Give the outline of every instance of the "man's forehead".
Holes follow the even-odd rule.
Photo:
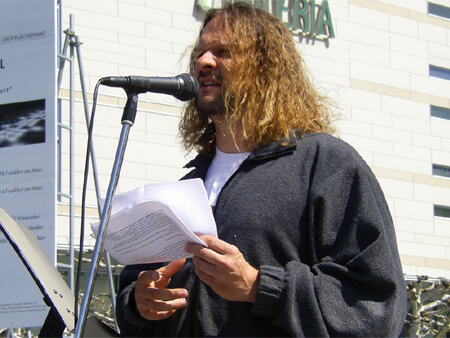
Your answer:
[[[229,43],[229,39],[228,34],[225,29],[225,25],[224,20],[220,17],[216,17],[209,22],[204,28],[200,37],[199,44],[200,48],[205,45],[225,45]]]

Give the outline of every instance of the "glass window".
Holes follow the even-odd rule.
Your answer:
[[[450,220],[450,207],[446,206],[442,206],[436,205],[434,207],[434,216],[436,217],[440,217],[449,218]]]
[[[430,108],[430,115],[433,117],[441,118],[443,119],[450,120],[450,109],[442,107],[434,106],[431,105]]]
[[[433,15],[448,19],[450,19],[450,8],[445,6],[432,3],[428,3],[428,13],[431,15]]]
[[[450,178],[450,167],[448,166],[433,164],[433,166],[432,171],[434,176],[437,176],[446,177]]]
[[[429,74],[430,76],[446,80],[450,80],[450,69],[445,68],[432,65],[430,65],[429,68]]]

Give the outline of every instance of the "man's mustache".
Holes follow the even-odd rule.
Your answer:
[[[210,70],[212,71],[203,71],[199,73],[198,79],[199,81],[204,77],[210,77],[214,80],[221,84],[222,84],[223,80],[223,76],[214,72],[214,70]]]

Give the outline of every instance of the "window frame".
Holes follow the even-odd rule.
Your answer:
[[[446,6],[431,2],[428,2],[428,14],[436,17],[445,19],[450,20],[450,8]]]

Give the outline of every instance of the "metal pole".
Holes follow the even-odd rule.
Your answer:
[[[115,327],[117,332],[120,333],[120,330],[117,322],[116,309],[116,297],[113,280],[113,277],[111,269],[111,262],[110,255],[105,251],[104,250],[106,262],[108,274],[108,278],[110,290],[110,296],[114,322],[115,323]]]
[[[76,47],[78,63],[80,74],[80,80],[83,99],[85,115],[87,127],[89,131],[90,114],[88,104],[88,100],[86,92],[86,87],[84,77],[84,69],[82,61],[80,48],[81,42],[79,41],[79,37],[75,34],[75,41],[74,46]],[[97,198],[97,201],[101,195],[100,192],[98,176],[97,171],[97,166],[95,158],[95,154],[93,144],[93,140],[91,140],[91,156],[95,186]]]
[[[58,91],[59,90],[61,86],[62,79],[65,62],[66,61],[71,61],[70,58],[66,57],[67,50],[69,43],[71,32],[70,30],[65,30],[66,35],[62,52],[58,55],[60,59],[59,64],[59,70],[57,84]]]
[[[72,291],[73,290],[74,284],[74,238],[75,240],[74,231],[74,200],[73,196],[74,184],[74,161],[73,157],[74,151],[74,131],[73,129],[74,111],[74,49],[71,43],[70,50],[70,57],[71,61],[70,66],[70,121],[69,125],[71,126],[70,133],[70,168],[70,180],[69,195],[71,196],[70,201],[70,218],[69,222],[70,234],[70,245],[69,258],[71,267],[70,272],[69,285]],[[73,33],[73,15],[70,15],[70,29]],[[71,36],[71,42],[72,42],[74,36]]]
[[[61,195],[62,185],[61,181],[62,155],[62,135],[61,128],[65,128],[62,124],[62,108],[61,99],[58,98],[58,114],[57,118],[58,122],[57,136],[58,144],[58,169],[59,171],[57,183],[57,188],[59,193],[58,196],[58,202],[61,202]],[[63,50],[58,54],[59,60],[58,75],[57,84],[58,94],[59,96],[59,91],[61,87],[62,78],[64,70],[65,61],[71,61],[70,58],[66,57],[67,50],[69,42],[69,36],[70,35],[66,34],[64,44],[64,46],[60,46]],[[68,129],[72,127],[67,128]]]
[[[90,114],[88,104],[88,99],[86,93],[86,88],[84,78],[84,69],[82,61],[81,52],[80,48],[81,44],[77,35],[75,35],[75,45],[77,53],[78,63],[80,74],[80,80],[83,98],[85,114],[87,129],[89,129]],[[110,256],[105,250],[105,254],[107,269],[110,291],[110,296],[111,302],[115,325],[118,331],[118,327],[116,317],[116,303],[112,272],[111,271],[111,263]],[[92,139],[90,144],[91,148],[91,153],[90,155],[92,163],[94,180],[98,205],[99,216],[102,214],[101,207],[99,203],[100,193],[100,189],[96,159],[94,149],[93,140]]]
[[[130,130],[134,123],[135,116],[137,109],[138,93],[128,93],[128,98],[122,119],[122,130],[120,136],[119,142],[107,192],[101,218],[93,253],[91,263],[80,310],[80,317],[77,323],[75,331],[75,337],[82,337],[88,313],[89,305],[92,295],[100,261],[100,255],[103,249],[103,245],[106,235],[106,229],[110,217],[114,195],[116,190],[125,153],[126,146]]]
[[[58,6],[58,28],[59,26],[58,33],[58,51],[60,54],[62,45],[61,46],[62,40],[61,28],[62,26],[62,0],[58,0],[57,2]]]
[[[80,317],[75,330],[75,337],[82,337],[86,320],[87,318],[89,305],[92,295],[100,261],[100,254],[103,249],[103,244],[106,233],[106,225],[109,220],[113,199],[119,178],[120,172],[130,128],[130,123],[123,123],[121,134],[113,168],[103,210],[96,241],[93,252],[92,259],[83,297],[83,299],[80,310]]]
[[[66,60],[70,62],[70,124],[67,126],[62,124],[62,118],[61,113],[62,109],[60,99],[58,102],[58,139],[60,143],[58,148],[60,173],[58,176],[58,201],[62,197],[68,198],[70,202],[70,225],[69,264],[65,264],[59,263],[58,266],[66,268],[70,270],[69,286],[73,291],[74,285],[74,198],[73,194],[74,180],[73,174],[74,166],[73,154],[74,142],[73,117],[74,111],[74,46],[76,49],[80,74],[80,78],[87,128],[89,129],[90,116],[84,78],[84,70],[81,55],[80,46],[81,44],[74,32],[73,15],[70,15],[70,28],[63,32],[66,34],[63,47],[61,44],[61,33],[59,37],[59,46],[63,50],[58,54],[59,60],[59,70],[57,82],[58,90],[61,88],[62,79]],[[62,138],[61,128],[67,129],[70,134],[70,194],[65,194],[61,192],[62,146],[61,148]],[[117,325],[115,292],[111,267],[111,262],[109,254],[105,252],[112,308],[117,331],[119,330]],[[99,202],[100,194],[100,189],[98,177],[98,173],[93,144],[91,142],[91,157],[97,200]],[[61,0],[59,0],[60,8],[59,7],[60,22],[62,18]],[[65,56],[70,45],[70,57]],[[102,215],[100,204],[98,204],[99,216]],[[60,23],[60,31],[63,24]],[[137,96],[135,102],[137,103]]]
[[[65,126],[62,122],[62,108],[60,98],[58,101],[58,164],[59,171],[58,178],[58,201],[61,202],[61,197],[66,197],[69,201],[69,231],[70,235],[69,254],[69,264],[58,263],[58,266],[69,269],[69,277],[68,284],[72,291],[74,286],[74,249],[73,245],[74,231],[73,222],[74,224],[74,210],[73,191],[74,181],[73,174],[74,166],[73,162],[74,136],[73,126],[74,98],[74,67],[73,63],[74,55],[74,51],[70,41],[72,40],[73,36],[72,32],[73,26],[73,19],[71,14],[70,19],[70,29],[65,31],[66,35],[64,44],[62,54],[58,54],[59,60],[59,67],[57,83],[58,89],[60,89],[64,70],[65,61],[70,61],[70,91],[69,124]],[[69,194],[62,193],[61,175],[62,167],[62,128],[66,129],[69,133],[69,188]],[[67,50],[70,45],[70,57],[66,56]]]

